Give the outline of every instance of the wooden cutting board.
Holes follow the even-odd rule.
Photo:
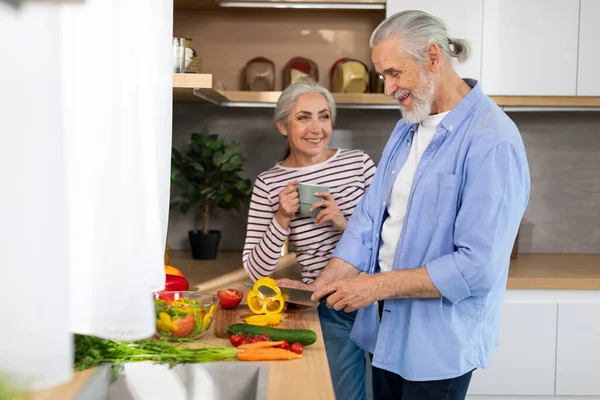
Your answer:
[[[236,323],[245,323],[245,319],[253,314],[250,310],[247,305],[243,304],[234,309],[224,309],[220,307],[216,314],[215,325],[215,335],[220,338],[229,338],[228,329],[229,326]],[[300,309],[290,309],[282,312],[282,318],[279,324],[271,327],[286,329],[309,329],[306,321]]]

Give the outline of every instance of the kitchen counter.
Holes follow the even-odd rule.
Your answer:
[[[577,254],[573,255],[561,254],[519,254],[517,259],[511,261],[507,286],[513,296],[517,295],[524,289],[540,290],[540,296],[545,293],[550,300],[556,301],[556,290],[564,290],[566,296],[568,291],[579,290],[583,291],[600,290],[600,254]],[[269,374],[268,399],[279,399],[282,393],[297,393],[302,398],[325,399],[334,399],[333,391],[322,339],[322,333],[316,310],[305,310],[304,314],[310,328],[317,333],[319,340],[313,345],[306,348],[303,359],[297,361],[279,361],[270,363]],[[171,264],[182,270],[190,282],[191,289],[212,292],[224,288],[232,287],[247,293],[244,284],[249,282],[248,276],[241,265],[241,251],[226,251],[220,252],[217,260],[201,261],[191,259],[188,251],[171,251]],[[32,400],[63,400],[72,398],[79,390],[91,375],[92,370],[75,373],[74,379],[70,383],[35,393]],[[300,276],[294,254],[290,253],[282,257],[273,278],[287,277],[298,280]],[[213,333],[214,324],[204,340],[216,344],[225,344],[228,340],[216,338]],[[528,290],[527,295],[533,295]],[[536,295],[534,301],[539,301]]]
[[[507,289],[541,289],[564,290],[600,290],[600,254],[520,254],[516,259],[511,261],[509,272]]]

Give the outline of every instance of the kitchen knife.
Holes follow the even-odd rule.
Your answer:
[[[318,301],[312,301],[311,297],[314,292],[309,290],[295,289],[296,288],[278,287],[281,291],[283,299],[287,303],[295,304],[313,307],[325,301],[330,294],[324,296]],[[275,295],[275,292],[267,286],[260,286],[259,290],[263,295],[271,297]],[[253,284],[244,284],[248,288],[253,288]]]

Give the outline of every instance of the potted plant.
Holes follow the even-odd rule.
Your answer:
[[[249,204],[251,189],[251,180],[243,179],[239,174],[243,169],[246,159],[239,151],[239,143],[233,143],[227,144],[215,134],[209,134],[205,127],[201,133],[192,133],[184,153],[172,148],[172,166],[171,181],[182,189],[171,201],[171,207],[177,207],[184,214],[191,210],[195,212],[195,223],[196,229],[189,231],[189,238],[193,259],[216,259],[222,232],[215,230],[209,230],[209,219],[213,210],[217,208],[228,210],[238,209],[242,204]]]

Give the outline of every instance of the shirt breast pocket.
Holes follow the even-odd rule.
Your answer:
[[[423,197],[424,201],[424,212],[433,217],[438,221],[446,221],[455,219],[457,213],[461,182],[461,176],[452,174],[439,173],[436,180],[430,181],[426,186]]]

